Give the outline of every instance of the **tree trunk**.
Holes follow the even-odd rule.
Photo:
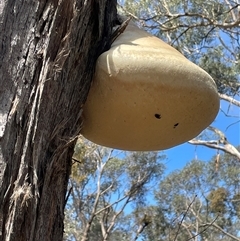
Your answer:
[[[36,241],[41,240],[62,240],[63,232],[63,222],[67,185],[71,167],[71,159],[75,142],[81,127],[81,108],[86,99],[91,82],[97,57],[110,46],[111,33],[116,17],[116,0],[41,0],[37,1],[25,0],[0,0],[0,187],[0,232],[0,240]]]

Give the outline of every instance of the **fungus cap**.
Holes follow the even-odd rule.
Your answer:
[[[140,29],[131,22],[122,34],[118,37],[109,50],[100,55],[97,61],[95,76],[86,102],[83,109],[83,123],[82,134],[88,139],[98,144],[117,149],[142,151],[161,150],[172,147],[187,141],[196,136],[214,120],[219,108],[219,101],[217,89],[214,81],[206,72],[199,67],[188,60],[176,50],[159,39]]]

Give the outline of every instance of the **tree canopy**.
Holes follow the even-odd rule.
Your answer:
[[[146,240],[174,240],[174,236],[179,240],[191,240],[198,234],[198,240],[240,240],[239,233],[239,212],[240,198],[239,200],[240,188],[239,182],[240,176],[240,168],[239,161],[228,154],[223,154],[221,158],[220,166],[216,168],[215,158],[207,162],[196,160],[191,161],[181,170],[175,171],[166,176],[164,180],[159,183],[159,188],[155,190],[155,197],[157,200],[157,205],[154,207],[156,212],[154,221],[155,223],[146,230]],[[163,225],[157,218],[159,212],[164,213],[164,218],[165,222],[162,229],[155,229],[154,227]]]
[[[184,241],[193,239],[200,240],[240,240],[239,234],[240,200],[240,169],[239,160],[230,154],[223,154],[218,157],[220,161],[216,164],[216,156],[207,162],[196,159],[191,161],[181,170],[177,170],[164,175],[165,166],[163,161],[165,157],[160,155],[156,152],[122,153],[86,142],[79,143],[76,148],[79,153],[74,156],[71,180],[69,184],[69,200],[66,208],[65,231],[65,240],[105,240],[124,240],[131,241],[140,238],[145,241],[174,240],[180,240]]]
[[[72,174],[69,185],[70,191],[69,201],[66,210],[66,240],[94,240],[98,241],[103,240],[117,240],[117,236],[121,240],[124,231],[129,231],[126,222],[128,220],[124,213],[125,209],[139,208],[147,202],[146,195],[151,195],[154,183],[161,178],[164,167],[162,161],[163,157],[157,152],[122,152],[98,146],[95,144],[79,139],[76,147],[76,151],[73,159]]]
[[[240,51],[239,46],[239,26],[240,22],[239,15],[239,5],[237,1],[231,1],[223,0],[219,1],[213,0],[208,1],[198,0],[189,0],[159,1],[143,0],[137,1],[133,0],[129,0],[120,5],[120,9],[126,14],[130,16],[137,21],[139,25],[146,29],[176,48],[188,58],[199,65],[209,73],[213,77],[217,84],[220,93],[236,95],[239,89],[239,73],[240,69],[239,64]]]

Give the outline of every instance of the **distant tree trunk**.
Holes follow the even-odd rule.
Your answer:
[[[27,0],[0,0],[0,7],[0,225],[0,240],[35,241],[57,241],[62,240],[65,199],[74,145],[81,128],[81,107],[86,99],[91,82],[97,57],[110,46],[111,31],[116,17],[116,0],[41,0],[37,1]]]

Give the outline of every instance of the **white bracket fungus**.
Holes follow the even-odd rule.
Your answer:
[[[181,53],[159,39],[140,29],[131,22],[124,31],[115,41],[110,49],[102,54],[97,61],[95,77],[86,103],[83,110],[83,116],[84,120],[82,134],[88,139],[100,145],[126,150],[137,150],[141,151],[160,150],[166,149],[177,145],[187,141],[196,136],[214,120],[219,108],[219,101],[217,89],[214,81],[205,71],[185,58]]]

